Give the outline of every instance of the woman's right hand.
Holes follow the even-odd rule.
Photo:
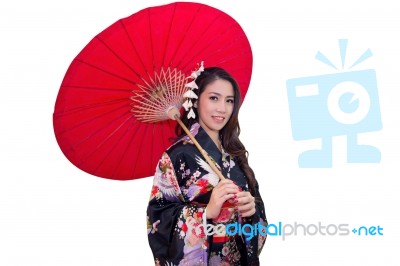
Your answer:
[[[233,181],[228,179],[223,179],[225,180],[222,180],[213,188],[211,196],[208,204],[206,208],[206,215],[207,219],[212,219],[218,217],[220,213],[223,203],[228,200],[235,197],[236,193],[240,192],[239,191],[239,186],[235,185]]]

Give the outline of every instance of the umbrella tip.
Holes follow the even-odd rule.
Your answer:
[[[176,106],[173,106],[169,107],[166,111],[167,114],[170,119],[175,120],[178,118],[180,118],[180,113]]]

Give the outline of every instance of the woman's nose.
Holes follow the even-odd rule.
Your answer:
[[[222,102],[218,103],[217,110],[218,112],[225,113],[226,109],[226,107],[225,102],[221,101]]]

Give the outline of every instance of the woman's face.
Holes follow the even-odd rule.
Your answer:
[[[211,136],[216,137],[218,136],[220,130],[225,126],[232,114],[234,106],[234,91],[232,86],[230,82],[222,79],[218,79],[207,85],[207,86],[202,93],[199,98],[198,107],[199,123],[204,130]]]

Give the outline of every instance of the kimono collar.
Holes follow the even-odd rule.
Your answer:
[[[217,146],[205,130],[201,127],[199,123],[194,123],[196,124],[193,124],[190,130],[191,132],[202,147],[214,160],[218,160],[219,161],[222,155],[220,151]]]

